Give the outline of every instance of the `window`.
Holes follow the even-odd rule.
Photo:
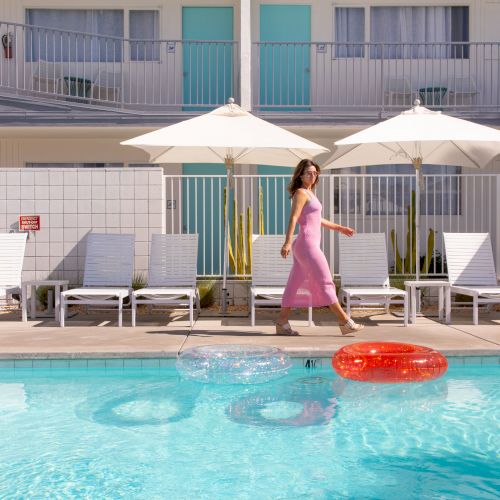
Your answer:
[[[410,206],[411,194],[415,189],[415,172],[412,165],[382,165],[381,166],[357,167],[332,171],[332,175],[339,176],[333,179],[334,203],[335,213],[346,214],[354,214],[370,216],[383,216],[406,215]],[[420,201],[421,215],[459,215],[461,211],[459,193],[461,168],[452,166],[427,166],[423,165],[422,172],[424,187],[421,191]]]
[[[469,42],[469,7],[442,7],[372,7],[370,11],[370,41],[377,45],[371,46],[370,57],[376,59],[383,58],[387,59],[420,58],[436,59],[449,58],[468,58],[468,45],[451,45],[451,42]]]
[[[159,39],[159,15],[158,11],[152,10],[131,10],[129,14],[130,50],[130,61],[158,61],[160,51],[158,39]]]
[[[355,8],[339,7],[335,9],[335,40],[336,44],[335,51],[335,57],[364,57],[365,25],[365,12],[364,8]]]
[[[365,210],[367,215],[382,215],[407,214],[412,192],[415,188],[415,171],[412,165],[384,165],[367,167],[367,175],[373,176],[368,190],[365,197],[366,201]],[[427,166],[423,165],[421,174],[424,182],[420,197],[421,215],[456,215],[460,213],[459,200],[458,196],[460,167],[446,166]]]
[[[123,10],[91,10],[69,9],[26,9],[26,23],[38,27],[26,29],[26,61],[46,60],[51,62],[79,61],[92,61],[113,62],[122,60],[122,41],[124,33]]]
[[[26,162],[26,168],[121,168],[124,166],[123,163],[40,163]]]

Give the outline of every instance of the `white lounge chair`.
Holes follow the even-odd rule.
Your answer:
[[[351,312],[351,305],[383,305],[388,313],[390,304],[404,304],[404,325],[408,326],[408,296],[406,291],[390,286],[388,268],[386,241],[385,233],[362,233],[351,237],[339,236],[341,287],[339,299],[345,302],[348,316]],[[402,300],[396,297],[404,297]]]
[[[474,77],[470,75],[468,76],[456,76],[448,82],[448,104],[459,107],[472,105],[475,97],[478,93],[478,91]]]
[[[200,312],[200,303],[198,291],[196,286],[198,243],[198,234],[153,234],[152,238],[147,287],[134,291],[132,295],[132,326],[136,326],[136,310],[138,304],[159,305],[181,305],[189,307],[190,326],[192,327],[194,320],[193,315],[194,303],[196,302],[197,311]]]
[[[473,324],[478,325],[478,304],[485,304],[500,303],[500,287],[497,280],[490,237],[488,233],[443,233],[449,282],[451,287],[448,291],[473,297]]]
[[[135,236],[131,234],[121,234],[89,233],[87,239],[86,254],[83,287],[65,291],[61,293],[60,327],[65,327],[65,318],[66,306],[72,304],[99,305],[114,306],[118,307],[118,326],[122,327],[123,300],[131,294],[134,263],[134,244]]]
[[[32,63],[33,71],[32,75],[33,79],[33,90],[35,91],[54,94],[58,94],[62,93],[63,87],[63,73],[61,63],[51,62],[43,60],[39,60]]]
[[[23,263],[27,237],[27,233],[0,233],[0,300],[4,301],[7,303],[12,302],[13,294],[17,294],[21,295],[21,284]]]
[[[251,326],[255,326],[255,310],[257,306],[280,306],[282,297],[293,262],[292,256],[290,254],[287,259],[283,259],[280,253],[285,237],[284,235],[254,235],[252,249],[252,283],[250,289],[250,298]],[[308,307],[308,325],[312,326],[312,308]]]
[[[122,76],[121,72],[116,72],[104,70],[100,70],[97,74],[92,84],[91,94],[93,98],[98,100],[118,102],[120,100],[120,96],[122,84]]]
[[[391,77],[386,80],[385,93],[385,103],[390,106],[410,106],[413,104],[412,99],[414,93],[411,88],[409,77],[404,76],[402,77]]]

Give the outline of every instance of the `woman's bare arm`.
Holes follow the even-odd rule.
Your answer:
[[[324,227],[328,228],[328,229],[337,231],[349,237],[354,235],[355,234],[355,230],[349,227],[343,226],[322,218],[321,221],[321,225]]]
[[[309,199],[307,193],[300,189],[295,192],[292,202],[292,207],[288,227],[287,229],[285,242],[281,250],[281,254],[283,258],[287,257],[291,250],[293,236],[298,219],[299,218],[303,208]]]

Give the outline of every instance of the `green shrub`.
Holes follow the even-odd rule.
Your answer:
[[[47,309],[48,305],[48,292],[50,288],[53,292],[53,287],[42,286],[38,286],[36,290],[36,294],[37,296],[38,302],[42,305],[43,309]],[[55,300],[54,293],[52,293],[52,307],[55,307]]]
[[[200,297],[200,304],[202,308],[209,307],[213,305],[215,301],[214,294],[214,287],[217,282],[214,280],[209,280],[205,281],[198,282],[198,289]]]
[[[147,284],[145,273],[139,272],[137,272],[133,274],[132,285],[133,290],[138,290],[145,287]]]

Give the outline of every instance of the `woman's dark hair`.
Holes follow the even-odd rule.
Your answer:
[[[316,163],[311,160],[307,159],[302,159],[298,164],[295,169],[291,180],[288,186],[288,190],[291,198],[292,198],[297,190],[302,187],[302,182],[301,178],[306,168],[314,166],[318,174],[314,183],[312,187],[314,188],[319,181],[320,167]]]

